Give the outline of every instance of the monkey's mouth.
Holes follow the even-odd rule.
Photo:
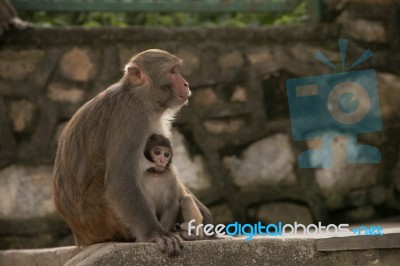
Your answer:
[[[182,99],[184,102],[188,100],[188,99],[191,95],[191,91],[188,89],[185,91],[180,92],[180,95],[178,92],[178,98]]]
[[[162,172],[166,169],[165,168],[164,166],[156,165],[154,168],[155,171],[160,172]]]

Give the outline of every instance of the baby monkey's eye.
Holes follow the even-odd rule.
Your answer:
[[[155,148],[157,149],[154,149],[154,154],[156,155],[160,155],[161,153],[160,149],[159,148]]]
[[[168,152],[164,153],[164,156],[167,158],[171,157],[170,156],[170,154],[171,153]]]

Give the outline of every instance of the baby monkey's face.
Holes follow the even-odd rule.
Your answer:
[[[155,165],[154,169],[159,172],[163,172],[166,168],[171,159],[172,155],[172,151],[169,147],[161,146],[155,146],[151,151],[151,156]]]

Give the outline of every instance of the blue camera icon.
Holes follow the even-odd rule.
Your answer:
[[[299,167],[304,168],[332,168],[332,138],[338,135],[347,135],[347,162],[352,163],[379,163],[381,159],[381,152],[374,146],[357,144],[357,134],[380,131],[382,127],[376,72],[372,69],[365,70],[351,71],[290,79],[286,83],[292,132],[292,136],[295,141],[299,141],[315,139],[322,139],[322,147],[318,150],[309,150],[300,154],[298,159]],[[347,46],[347,40],[339,40],[342,49],[344,42]],[[320,61],[327,63],[328,59],[324,58]],[[317,56],[317,60],[322,58],[321,54]],[[367,57],[373,54],[369,52]]]

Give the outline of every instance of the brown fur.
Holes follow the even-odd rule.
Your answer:
[[[108,241],[150,241],[158,243],[170,255],[179,251],[182,243],[180,238],[167,232],[163,229],[152,210],[140,183],[140,176],[143,170],[140,162],[144,160],[143,151],[147,138],[154,133],[170,136],[171,118],[187,100],[190,94],[188,85],[181,75],[171,70],[175,66],[179,68],[181,60],[165,51],[157,50],[148,50],[133,57],[125,68],[125,74],[119,82],[111,86],[80,108],[68,123],[61,136],[55,161],[54,172],[54,197],[56,206],[60,214],[66,221],[74,234],[77,245],[85,246],[96,243]]]

